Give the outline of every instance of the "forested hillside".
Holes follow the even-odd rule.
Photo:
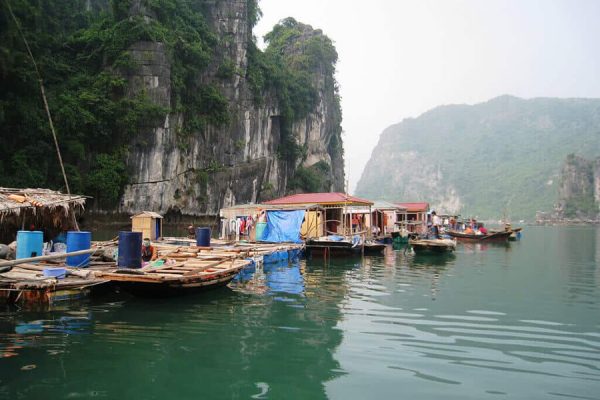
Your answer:
[[[600,155],[600,99],[563,99],[541,98],[527,100],[509,96],[501,96],[484,103],[473,105],[451,105],[438,107],[420,116],[389,127],[383,132],[358,184],[356,195],[389,200],[429,200],[434,207],[451,212],[459,212],[465,216],[477,215],[481,218],[500,218],[506,213],[513,218],[533,219],[536,210],[551,210],[558,199],[558,175],[565,157],[571,153],[592,157]]]

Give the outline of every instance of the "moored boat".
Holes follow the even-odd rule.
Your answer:
[[[456,246],[456,240],[450,239],[427,239],[411,238],[408,243],[417,254],[449,253],[455,250]]]
[[[250,264],[250,260],[233,259],[229,260],[207,261],[197,260],[154,267],[147,267],[140,269],[127,269],[121,268],[96,273],[97,277],[119,283],[119,287],[135,295],[146,297],[163,297],[189,294],[208,289],[226,285],[246,266]]]
[[[461,241],[473,241],[502,242],[506,242],[513,231],[496,231],[498,232],[491,231],[486,234],[469,234],[458,231],[450,230],[446,232],[448,235]]]
[[[329,235],[316,238],[307,239],[305,247],[307,252],[312,255],[320,255],[325,254],[335,256],[354,255],[358,255],[362,253],[364,244],[360,236],[356,235],[352,236]]]
[[[367,240],[364,244],[364,253],[367,254],[378,254],[382,253],[386,246],[385,244],[374,241]]]

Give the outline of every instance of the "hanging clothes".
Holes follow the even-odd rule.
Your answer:
[[[247,217],[246,218],[246,233],[249,235],[254,223],[253,218],[251,215]]]
[[[245,222],[246,222],[244,217],[240,217],[239,219],[238,217],[239,223],[239,231],[238,229],[239,234],[243,235],[245,232],[245,226],[246,226]]]

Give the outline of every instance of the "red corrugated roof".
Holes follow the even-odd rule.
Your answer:
[[[429,208],[429,203],[425,202],[410,202],[406,203],[393,203],[398,205],[407,209],[407,212],[424,212],[428,210]]]
[[[291,195],[265,202],[265,204],[277,205],[288,204],[334,204],[338,203],[373,205],[373,201],[367,200],[337,192],[333,192],[331,193],[304,193]]]

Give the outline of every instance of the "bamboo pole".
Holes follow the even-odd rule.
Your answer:
[[[15,260],[5,261],[0,261],[0,267],[5,266],[11,266],[26,263],[33,262],[44,261],[62,258],[69,256],[74,256],[94,253],[99,250],[98,248],[94,249],[81,250],[73,252],[42,256],[25,258]]]

